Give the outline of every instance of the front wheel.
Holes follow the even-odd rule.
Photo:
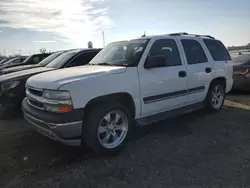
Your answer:
[[[86,119],[87,119],[86,123],[83,127],[83,138],[86,144],[92,148],[95,152],[100,153],[111,153],[119,151],[125,144],[127,140],[129,131],[132,123],[132,118],[128,109],[124,106],[118,103],[110,104],[103,104],[93,107],[91,112]]]
[[[212,82],[208,91],[207,97],[206,98],[204,102],[204,104],[209,111],[215,112],[221,109],[223,105],[225,97],[225,93],[224,84],[218,81],[213,81],[215,82]]]

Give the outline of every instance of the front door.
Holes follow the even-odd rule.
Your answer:
[[[149,45],[152,44],[152,46],[149,51],[145,62],[139,64],[138,68],[140,83],[142,110],[142,117],[143,117],[179,107],[185,105],[186,101],[187,83],[187,79],[185,67],[182,62],[178,47],[175,40],[165,38],[167,39],[160,39],[153,42],[151,41]],[[151,59],[157,56],[162,56],[166,58],[166,63],[154,68],[145,68],[144,66],[148,59]]]

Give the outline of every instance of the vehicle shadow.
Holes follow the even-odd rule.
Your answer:
[[[19,137],[15,138],[10,138],[2,143],[4,144],[8,143],[7,147],[0,146],[0,176],[3,181],[7,181],[13,176],[17,175],[23,178],[32,177],[39,172],[46,172],[51,169],[60,168],[73,164],[78,164],[87,159],[95,159],[97,160],[103,158],[103,156],[96,155],[85,145],[78,147],[74,147],[66,146],[51,140],[39,134],[33,129],[29,129]],[[195,136],[211,131],[213,135],[215,130],[220,132],[221,126],[231,126],[231,124],[228,125],[229,118],[231,123],[235,121],[236,123],[242,121],[242,116],[246,117],[250,117],[250,111],[247,107],[247,105],[243,106],[232,103],[224,105],[226,106],[219,112],[215,114],[210,114],[204,109],[163,121],[144,127],[136,127],[130,140],[129,141],[128,145],[132,145],[135,147],[138,140],[142,141],[146,136],[154,137],[155,134],[158,137],[168,137],[170,140],[174,138],[181,138],[187,136],[199,142]],[[239,128],[244,130],[246,125],[242,123],[240,126],[232,128]],[[126,155],[129,154],[130,150],[125,148]],[[114,157],[119,157],[119,154]],[[0,130],[0,136],[2,134]],[[112,158],[113,156],[107,156]]]
[[[192,120],[190,119],[201,118],[207,115],[207,112],[203,109],[201,109],[187,114],[165,120],[152,124],[142,127],[140,127],[136,126],[131,140],[135,140],[139,139],[144,136],[150,134],[166,134],[171,137],[185,136],[192,135],[193,131],[191,127],[187,124],[185,122]]]
[[[23,117],[23,114],[21,109],[7,109],[0,106],[0,120],[10,119],[21,118]]]
[[[49,139],[46,137],[38,133],[32,128],[31,128],[19,137],[15,138],[10,138],[9,146],[3,150],[0,145],[0,161],[5,161],[4,163],[0,162],[0,177],[4,180],[8,180],[11,176],[16,175],[20,176],[23,178],[30,177],[39,172],[48,171],[53,168],[59,167],[60,168],[72,164],[76,164],[85,160],[90,159],[99,159],[107,157],[114,157],[119,156],[119,153],[115,155],[101,156],[96,154],[90,150],[88,146],[85,145],[77,147],[66,146],[64,145]],[[149,134],[166,134],[172,137],[177,136],[192,135],[192,129],[184,123],[186,118],[191,119],[198,115],[200,117],[206,114],[202,111],[193,112],[191,116],[187,114],[177,119],[178,118],[171,119],[167,121],[163,121],[155,124],[144,127],[139,127],[135,128],[134,132],[129,142],[130,144],[136,140],[141,139],[145,136]],[[169,124],[166,126],[162,126],[162,124]]]

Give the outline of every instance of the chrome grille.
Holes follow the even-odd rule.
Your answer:
[[[26,90],[26,94],[29,105],[35,108],[42,110],[44,110],[44,108],[42,100],[42,94],[43,90],[41,89],[31,87],[27,86]]]
[[[40,109],[43,109],[43,104],[39,102],[33,100],[29,100],[30,105]]]
[[[42,96],[43,90],[33,88],[27,87],[27,89],[29,92],[31,94],[39,96]]]

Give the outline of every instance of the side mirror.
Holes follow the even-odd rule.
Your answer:
[[[163,67],[167,66],[167,62],[165,57],[161,55],[156,55],[158,56],[153,56],[151,57],[149,56],[146,61],[144,67],[145,69],[149,69],[154,68]]]

